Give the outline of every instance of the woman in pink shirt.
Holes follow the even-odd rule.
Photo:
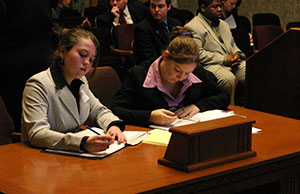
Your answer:
[[[169,43],[168,47],[158,59],[152,63],[149,68],[142,66],[136,66],[129,70],[127,78],[124,81],[122,86],[113,99],[111,107],[114,114],[123,119],[126,124],[130,124],[144,126],[151,124],[166,125],[172,123],[177,117],[191,117],[196,113],[213,109],[226,109],[229,104],[229,93],[219,86],[215,77],[213,74],[203,69],[199,63],[199,48],[194,40],[192,39],[191,34],[180,26],[172,31],[171,36],[176,37]]]

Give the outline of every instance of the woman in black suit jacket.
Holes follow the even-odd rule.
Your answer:
[[[203,69],[199,64],[199,49],[195,41],[189,36],[185,35],[185,32],[171,41],[168,47],[158,59],[148,68],[144,66],[136,66],[129,70],[128,77],[124,80],[123,85],[114,97],[111,106],[112,111],[127,124],[147,126],[151,123],[162,125],[166,125],[172,123],[177,117],[191,117],[196,113],[213,109],[226,109],[229,104],[230,98],[228,92],[219,86],[214,75]],[[185,30],[180,27],[176,34],[180,33]]]

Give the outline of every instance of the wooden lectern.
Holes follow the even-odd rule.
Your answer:
[[[251,150],[252,134],[252,125],[256,121],[238,116],[232,116],[224,118],[182,126],[171,128],[172,135],[165,154],[164,158],[158,160],[158,163],[164,165],[187,172],[190,172],[218,165],[234,161],[256,156],[256,151]]]

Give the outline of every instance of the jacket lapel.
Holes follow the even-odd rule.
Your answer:
[[[89,110],[89,105],[88,100],[89,102],[89,97],[86,92],[88,92],[83,89],[84,88],[83,83],[79,92],[80,98],[79,97],[80,109],[80,115],[79,115],[81,123],[85,122],[85,121],[88,117],[90,112],[85,110]]]
[[[225,51],[228,51],[229,53],[233,52],[231,50],[231,44],[230,46],[231,41],[232,40],[228,38],[228,36],[229,38],[228,33],[225,29],[220,23],[218,29],[219,27],[219,30],[220,34],[223,40],[224,44],[226,48],[225,47]]]
[[[226,49],[219,40],[215,33],[212,29],[210,25],[203,19],[204,15],[203,17],[199,12],[199,15],[200,21],[205,28],[209,33],[214,40],[220,45],[225,52],[226,52]],[[221,29],[219,24],[218,30],[219,29],[221,36],[224,42],[224,40],[222,34],[222,27]]]
[[[65,106],[69,111],[74,118],[78,124],[79,125],[80,125],[79,114],[75,98],[74,97],[70,90],[65,85],[59,92],[59,97]]]
[[[166,101],[163,97],[162,92],[159,92],[157,88],[156,87],[154,88],[144,88],[145,97],[146,96],[151,96],[151,98],[152,104],[156,106],[156,107],[163,108],[168,108],[168,105]],[[153,108],[155,108],[154,106]]]

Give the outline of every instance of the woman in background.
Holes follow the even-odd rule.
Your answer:
[[[106,150],[116,137],[119,142],[125,142],[126,138],[122,132],[125,124],[108,109],[100,103],[98,99],[93,95],[89,88],[87,80],[84,75],[90,70],[93,64],[97,64],[99,45],[98,41],[92,33],[81,29],[70,29],[63,34],[58,46],[53,63],[48,69],[37,74],[30,78],[27,82],[24,90],[22,104],[22,141],[37,147],[68,150],[94,152]],[[76,132],[80,131],[80,127],[87,121],[88,118],[95,123],[105,131],[108,135],[97,135],[89,137],[84,137],[76,136]]]
[[[191,34],[181,27],[177,27],[171,32],[171,36],[176,37],[169,43],[168,47],[158,59],[148,68],[141,66],[136,66],[129,70],[128,77],[124,80],[123,85],[114,97],[111,107],[112,111],[127,124],[146,126],[150,124],[166,125],[172,123],[177,117],[191,117],[196,113],[213,109],[226,109],[229,104],[230,98],[228,92],[221,88],[218,84],[213,74],[203,69],[199,64],[199,48],[195,41],[192,39]]]

